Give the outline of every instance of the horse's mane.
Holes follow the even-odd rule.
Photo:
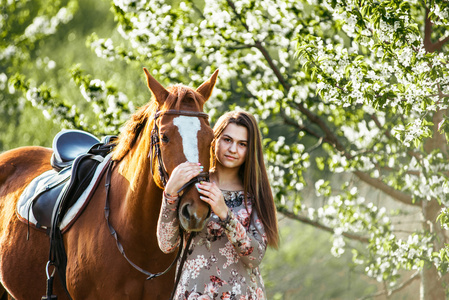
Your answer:
[[[161,107],[159,107],[157,102],[154,99],[142,107],[135,113],[131,117],[125,124],[116,142],[116,145],[113,151],[112,159],[116,161],[122,160],[125,156],[134,146],[137,140],[148,123],[149,128],[153,128],[154,123],[154,119],[153,117],[157,111],[166,111],[171,109],[180,110],[182,105],[188,102],[192,103],[197,111],[202,111],[205,100],[201,95],[191,88],[179,84],[167,88],[169,95]]]

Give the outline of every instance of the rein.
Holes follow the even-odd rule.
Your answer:
[[[105,214],[105,218],[110,232],[116,241],[116,244],[119,251],[124,257],[131,266],[140,272],[147,276],[146,280],[150,280],[165,274],[171,269],[179,258],[181,254],[181,249],[179,250],[175,259],[166,270],[158,273],[152,273],[143,269],[131,261],[127,256],[124,250],[123,246],[120,242],[116,231],[110,223],[109,221],[110,211],[109,200],[110,184],[111,180],[112,168],[114,162],[112,159],[109,163],[106,176],[105,188],[106,188]],[[184,235],[181,231],[181,238],[180,245],[184,244],[183,243]]]
[[[167,269],[158,273],[152,273],[143,269],[131,261],[127,256],[122,245],[119,240],[118,235],[116,231],[109,221],[110,212],[109,197],[113,164],[115,163],[112,159],[108,165],[105,183],[106,193],[105,208],[105,218],[110,232],[116,241],[116,244],[119,251],[133,268],[147,276],[146,280],[150,280],[165,274],[173,267],[178,260],[180,260],[174,288],[171,298],[172,299],[178,283],[183,266],[187,256],[188,249],[195,234],[191,232],[184,248],[184,230],[180,226],[180,246],[176,258]],[[169,176],[164,166],[160,148],[159,129],[157,125],[157,119],[163,115],[179,115],[200,117],[208,119],[208,115],[203,112],[198,112],[177,110],[158,111],[154,117],[154,126],[151,132],[151,143],[149,155],[151,168],[151,173],[154,177],[153,170],[153,160],[157,158],[159,166],[159,174],[164,187],[168,180]],[[209,181],[209,172],[202,172],[185,184],[178,190],[178,194],[196,182],[205,181]]]

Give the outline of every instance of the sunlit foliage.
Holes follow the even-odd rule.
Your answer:
[[[259,0],[152,1],[114,0],[112,7],[120,37],[94,34],[88,40],[89,46],[99,59],[149,67],[153,75],[164,83],[182,82],[194,86],[204,81],[216,68],[220,69],[219,82],[214,92],[215,101],[208,102],[207,110],[213,119],[229,108],[241,107],[255,113],[262,128],[269,172],[279,211],[289,217],[333,233],[332,253],[338,257],[347,251],[351,252],[355,263],[363,267],[367,275],[385,283],[386,293],[390,295],[412,281],[421,278],[423,298],[444,297],[448,264],[447,246],[448,198],[447,106],[449,99],[449,26],[449,2],[442,0],[323,0],[281,1]],[[49,88],[34,85],[20,75],[11,76],[12,70],[1,70],[0,87],[24,91],[25,98],[66,127],[87,129],[98,134],[116,132],[136,104],[115,86],[74,66],[71,70],[72,78],[96,117],[81,114],[78,107],[57,100]],[[38,24],[36,18],[17,33],[17,41],[23,36],[27,45],[54,27]],[[23,53],[19,42],[13,42],[13,48],[2,47],[0,58],[12,60],[10,53]],[[65,23],[68,19],[55,8],[45,20]],[[306,199],[302,196],[310,189],[315,189],[315,199]],[[417,270],[410,278],[401,278],[402,270]],[[412,220],[406,231],[398,225],[402,219]],[[349,241],[356,241],[365,246],[353,248]],[[67,2],[67,10],[75,4]]]

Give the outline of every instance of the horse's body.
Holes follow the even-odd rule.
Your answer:
[[[148,104],[133,116],[119,138],[114,153],[109,197],[110,209],[110,223],[117,230],[119,241],[123,246],[127,257],[138,266],[151,272],[159,272],[165,270],[175,258],[177,253],[163,254],[157,245],[156,229],[162,198],[163,189],[156,159],[151,166],[150,140],[153,123],[157,122],[160,130],[162,163],[168,174],[180,163],[186,161],[179,133],[173,122],[177,115],[162,115],[156,122],[152,119],[156,109],[160,111],[169,110],[199,112],[210,95],[216,80],[216,73],[195,91],[185,87],[175,86],[169,93],[146,72],[149,87],[154,94],[155,102]],[[66,285],[72,299],[168,299],[173,288],[174,268],[168,274],[146,281],[147,276],[133,268],[119,251],[106,223],[104,211],[106,194],[105,183],[107,176],[103,176],[87,207],[76,221],[63,235],[67,258]],[[28,225],[20,221],[16,215],[16,203],[23,190],[32,179],[51,168],[50,161],[52,150],[40,147],[23,147],[0,154],[0,281],[11,296],[18,300],[40,299],[45,293],[46,278],[45,269],[49,253],[49,238],[44,232],[32,229],[27,241]],[[211,209],[200,200],[196,189],[185,190],[180,206],[187,221],[181,224],[188,224],[186,230],[201,230]],[[199,117],[201,129],[198,133],[198,159],[205,168],[209,168],[209,148],[212,132],[207,121]],[[53,290],[59,299],[68,299],[67,295],[57,278]]]

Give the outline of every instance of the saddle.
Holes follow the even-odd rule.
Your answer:
[[[65,284],[67,259],[60,226],[62,220],[68,211],[91,183],[98,166],[104,161],[106,156],[110,153],[115,145],[113,141],[116,136],[107,136],[102,142],[90,133],[77,130],[66,130],[57,134],[53,141],[53,153],[51,159],[52,170],[48,171],[34,179],[27,187],[21,197],[30,201],[36,227],[46,230],[50,238],[50,247],[49,260],[47,264],[47,295],[41,298],[48,300],[57,298],[52,294],[53,275],[49,276],[49,267],[54,266],[69,297]]]
[[[101,141],[98,138],[91,134],[90,133],[78,130],[66,130],[58,133],[54,138],[52,146],[54,152],[51,158],[51,165],[56,171],[60,171],[65,168],[72,165],[76,157],[82,154],[86,153],[95,145]]]
[[[50,229],[55,222],[59,223],[67,211],[79,197],[89,184],[95,172],[97,166],[103,161],[105,156],[112,150],[111,137],[102,142],[91,134],[83,131],[75,130],[68,130],[60,132],[56,135],[53,141],[53,154],[51,158],[51,163],[53,170],[46,172],[37,178],[27,187],[25,195],[22,197],[32,198],[32,209],[34,217],[36,221],[36,227],[47,230],[47,234],[50,234]]]

